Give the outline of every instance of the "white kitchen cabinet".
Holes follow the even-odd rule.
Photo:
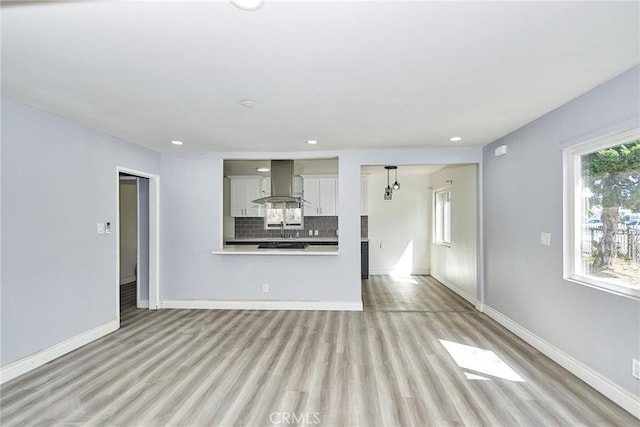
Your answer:
[[[337,177],[332,175],[326,176],[303,176],[303,198],[309,203],[305,203],[304,216],[338,216],[338,194]]]
[[[262,178],[258,176],[241,177],[239,176],[230,176],[230,212],[232,217],[258,217],[263,216],[261,206],[251,202],[262,197]]]
[[[361,178],[361,216],[365,216],[368,215],[368,178],[366,175],[362,175]]]
[[[271,196],[271,181],[270,177],[266,177],[262,179],[262,183],[261,186],[262,188],[261,197],[266,197]]]

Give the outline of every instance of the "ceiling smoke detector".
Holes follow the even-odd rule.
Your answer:
[[[231,4],[240,9],[246,11],[256,11],[264,6],[264,0],[230,0]]]
[[[239,100],[240,105],[241,105],[247,108],[254,108],[258,106],[258,102],[254,100],[248,99],[244,99],[240,101]]]

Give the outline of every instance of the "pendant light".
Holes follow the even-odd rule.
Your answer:
[[[393,185],[393,190],[399,190],[400,188],[400,184],[397,179],[397,167],[394,167],[395,173],[395,181]]]
[[[384,166],[387,171],[387,185],[385,189],[384,196],[384,200],[392,200],[392,195],[393,189],[391,185],[390,184],[390,170],[393,169],[397,169],[397,167],[395,166]]]

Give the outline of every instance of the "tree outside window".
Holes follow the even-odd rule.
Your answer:
[[[634,218],[640,219],[640,139],[632,139],[628,142],[589,150],[577,150],[573,151],[574,171],[574,215],[573,240],[574,244],[572,273],[589,282],[600,284],[608,284],[640,290],[640,225]]]

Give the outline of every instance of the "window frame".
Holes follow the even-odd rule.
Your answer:
[[[451,247],[451,205],[452,193],[450,187],[446,187],[440,188],[434,191],[433,198],[433,244],[442,246]],[[445,227],[442,231],[443,240],[438,239],[439,234],[438,231],[438,209],[439,205],[438,200],[438,194],[447,193],[448,195],[447,202],[448,208],[448,216],[445,221],[443,221],[443,227]],[[448,227],[448,233],[445,233],[447,225]],[[443,220],[445,219],[443,211]],[[448,234],[448,240],[446,240],[447,234]]]
[[[625,285],[612,283],[600,280],[592,276],[579,272],[579,265],[582,261],[581,247],[582,241],[582,167],[581,156],[597,151],[626,143],[640,138],[640,128],[632,129],[570,145],[563,149],[564,212],[563,227],[564,244],[563,249],[563,278],[567,281],[600,290],[609,293],[635,299],[640,299],[640,289]]]

